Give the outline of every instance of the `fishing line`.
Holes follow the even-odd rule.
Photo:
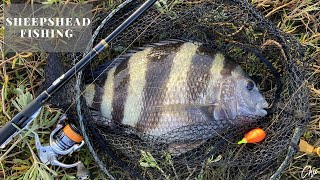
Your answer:
[[[276,69],[274,67],[270,61],[265,58],[262,54],[253,48],[249,48],[249,47],[243,44],[237,43],[230,43],[233,45],[241,48],[242,49],[252,53],[263,63],[264,63],[271,72],[275,78],[276,80],[276,89],[273,101],[271,105],[268,109],[267,111],[269,115],[272,114],[275,109],[277,104],[280,100],[281,89],[282,87],[280,76],[280,75]]]
[[[281,110],[277,115],[275,119],[279,119],[280,115],[282,115],[282,114],[285,110],[285,109],[288,105],[290,101],[291,103],[293,96],[294,98],[295,94],[297,94],[300,90],[308,81],[309,80],[316,74],[318,73],[316,72],[320,70],[320,65],[318,69],[317,69],[305,80],[303,82],[298,88],[291,96],[287,102],[288,103],[285,103]],[[268,129],[277,121],[273,121],[268,127],[267,129]]]
[[[276,89],[273,103],[268,112],[268,114],[271,113],[273,113],[276,108],[276,104],[280,102],[281,95],[280,97],[281,92],[282,84],[281,85],[280,75],[270,62],[260,53],[252,48],[250,48],[242,44],[236,43],[231,43],[234,45],[238,46],[247,51],[254,53],[259,59],[262,62],[267,66],[275,77],[276,79]],[[317,69],[308,77],[304,81],[298,88],[291,96],[281,109],[281,111],[277,114],[275,119],[279,119],[280,115],[282,115],[285,111],[285,109],[289,104],[292,100],[292,99],[299,91],[308,81],[310,79],[315,75],[318,70],[320,70],[320,67]],[[269,128],[277,121],[273,121],[267,128],[267,129],[271,129]]]
[[[125,53],[132,45],[136,40],[140,38],[149,27],[163,14],[164,13],[160,12],[149,25],[145,28],[143,30],[126,48],[115,58],[110,63],[93,81],[89,84],[87,85],[91,85],[97,81],[100,77],[103,74],[108,70],[109,70],[110,67],[113,67],[118,64],[115,63],[119,63],[118,60],[122,60],[121,59],[120,57],[125,54]],[[78,99],[74,99],[67,109],[66,108],[65,112],[68,112],[72,107]],[[79,94],[82,95],[85,93],[86,89]],[[160,22],[164,21],[166,20],[162,20]],[[169,4],[173,4],[173,2]],[[186,13],[185,17],[187,15]],[[80,97],[81,96],[77,97],[80,98]]]
[[[69,103],[76,104],[78,116],[74,120],[79,122],[89,150],[100,169],[109,176],[108,170],[122,178],[133,178],[132,172],[128,171],[126,167],[118,167],[124,164],[117,165],[110,156],[99,143],[107,142],[105,145],[112,150],[117,159],[128,163],[131,168],[136,168],[142,171],[141,176],[147,178],[151,177],[161,178],[160,173],[155,169],[141,167],[138,162],[142,149],[156,155],[155,159],[165,174],[173,175],[171,165],[176,169],[175,174],[178,179],[206,177],[213,176],[217,178],[243,179],[247,177],[259,177],[274,173],[280,162],[284,160],[277,172],[283,171],[283,167],[291,157],[283,159],[281,152],[288,148],[288,142],[291,138],[293,128],[297,126],[305,127],[310,118],[305,114],[309,112],[310,105],[309,98],[309,86],[303,82],[312,73],[310,69],[305,69],[310,61],[298,46],[299,42],[290,35],[282,34],[276,27],[257,12],[250,3],[240,0],[230,1],[224,0],[220,1],[200,1],[194,5],[186,3],[174,7],[171,11],[173,16],[178,18],[170,19],[170,11],[165,6],[162,10],[166,13],[153,22],[158,13],[158,9],[152,8],[148,14],[141,19],[130,28],[125,30],[123,35],[119,36],[111,44],[112,48],[102,54],[111,52],[110,58],[97,58],[98,62],[90,64],[88,69],[100,78],[89,76],[93,82],[86,82],[85,70],[78,73],[67,73],[76,76],[75,96],[69,98],[67,112],[71,113]],[[210,45],[215,44],[220,51],[228,52],[230,47],[226,48],[230,41],[237,41],[257,50],[265,59],[253,52],[240,48],[231,46],[231,57],[236,56],[236,61],[245,66],[258,77],[258,81],[265,90],[262,95],[267,95],[267,99],[270,105],[274,105],[276,88],[276,80],[270,69],[262,60],[269,60],[281,76],[281,82],[283,86],[280,102],[272,115],[245,126],[239,123],[220,129],[211,126],[212,131],[206,131],[211,127],[198,126],[194,125],[166,135],[167,137],[185,142],[205,137],[211,137],[216,129],[224,139],[215,134],[213,138],[203,140],[201,145],[195,144],[178,143],[172,146],[154,141],[145,141],[137,136],[134,127],[118,125],[113,129],[108,126],[108,121],[98,116],[86,106],[85,96],[88,91],[85,85],[91,85],[100,86],[106,72],[123,57],[130,57],[124,51],[130,52],[129,47],[135,47],[146,43],[164,39],[167,37],[184,37],[205,42]],[[264,129],[268,128],[268,135],[264,142],[239,146],[229,142],[243,136],[244,131],[254,126],[259,126]],[[116,14],[108,23],[116,26],[142,1],[133,1]],[[176,148],[183,150],[186,146],[188,151],[179,157],[160,156],[170,148]],[[281,43],[280,49],[260,39],[279,39]],[[103,67],[108,67],[102,74],[94,68],[106,61],[111,62]],[[99,32],[94,42],[114,28],[111,26]],[[197,106],[201,111],[206,110],[196,104],[188,104],[192,110],[198,114]],[[271,159],[276,159],[274,166],[263,165]],[[239,30],[242,26],[246,27],[246,31],[231,33]],[[214,38],[205,38],[205,32],[210,33]],[[214,153],[209,159],[203,159],[208,153]],[[317,73],[308,82],[316,81]],[[76,53],[71,60],[75,59],[81,53]],[[286,109],[280,110],[286,102]],[[101,130],[97,132],[92,124]],[[289,55],[287,60],[282,54]],[[104,17],[107,13],[102,13],[100,17]],[[277,118],[277,114],[281,111],[281,116]],[[100,141],[96,141],[95,132]],[[287,115],[287,111],[294,112]],[[223,124],[231,122],[222,121]],[[99,25],[100,19],[95,24]],[[273,127],[267,126],[274,123]],[[162,21],[163,17],[168,21]],[[153,85],[147,83],[147,87]],[[264,49],[264,44],[268,45]]]
[[[104,19],[96,29],[92,36],[91,40],[89,42],[84,54],[88,53],[92,48],[93,43],[96,37],[99,33],[100,31],[105,25],[117,12],[123,8],[128,4],[134,0],[126,0],[126,1],[122,3],[109,13],[107,17],[104,18]],[[74,61],[74,65],[75,63],[77,61]],[[76,60],[78,60],[77,58]]]
[[[138,37],[133,40],[113,61],[88,85],[90,85],[97,81],[102,74],[106,71],[107,71],[109,67],[116,63],[120,56],[122,56],[132,45],[136,40],[140,38],[149,27],[162,15],[161,11],[150,24],[146,27],[144,29],[138,36]],[[104,144],[102,148],[114,161],[116,161],[118,165],[120,165],[125,168],[134,173],[131,173],[136,177],[142,177],[138,174],[140,173],[135,173],[136,169],[131,169],[127,163],[122,161],[118,158],[115,155],[112,149],[109,148],[109,146],[103,143]],[[88,143],[89,149],[93,155],[97,156],[97,152],[93,149],[93,145],[90,142],[87,134],[83,128],[83,124],[81,128],[83,133],[85,132],[84,137],[89,144]],[[67,109],[66,108],[65,112],[68,112],[73,105],[79,100],[86,90],[82,90],[84,91],[80,92],[76,99],[74,99]],[[96,30],[93,36],[92,40],[87,47],[87,51],[89,48],[90,44],[92,44],[94,40],[94,39],[102,28],[101,24]],[[102,167],[106,174],[111,178],[113,178],[113,177],[108,170],[104,168],[104,166],[100,163],[102,163],[99,158],[98,161],[98,165]],[[113,14],[109,14],[106,19],[104,19],[102,23],[106,23],[110,18],[112,18]],[[121,7],[114,11],[114,15],[119,9],[123,8]],[[122,3],[124,4],[119,5],[124,7],[127,4]],[[81,120],[79,120],[81,124],[85,123]],[[78,73],[80,74],[81,73],[82,75],[82,72]],[[79,80],[81,79],[79,76]],[[79,110],[78,113],[80,112]]]
[[[122,59],[118,57],[121,57],[129,48],[137,39],[141,37],[141,36],[154,22],[154,21],[158,19],[162,13],[159,13],[155,20],[150,23],[142,32],[143,33],[140,33],[138,37],[133,40],[133,42],[128,45],[125,50],[122,51],[120,55],[119,55],[111,62],[110,63],[106,68],[104,68],[102,72],[98,74],[98,76],[88,85],[91,85],[98,80],[101,75],[109,69],[109,67],[114,67],[113,65],[117,63],[117,60]],[[230,141],[217,131],[214,129],[210,130],[213,132],[219,137],[223,139],[229,143],[234,143]],[[77,99],[72,102],[72,103],[68,108],[66,111],[68,111],[77,100]],[[201,111],[194,103],[190,103],[200,112]],[[81,93],[82,96],[86,90],[83,90]],[[267,63],[269,61],[265,59],[264,59]],[[232,119],[227,119],[230,121],[232,121]],[[202,114],[201,116],[204,118],[204,117]],[[275,68],[274,70],[276,71]],[[261,58],[263,58],[262,56]]]
[[[128,45],[128,47],[120,53],[121,54],[117,56],[102,72],[89,84],[87,85],[91,85],[96,82],[103,73],[107,71],[109,67],[115,67],[113,66],[116,62],[116,61],[120,59],[119,57],[121,57],[129,48],[143,33],[144,32],[145,32],[146,29],[152,25],[150,24],[135,40],[134,38],[134,41]],[[76,99],[72,101],[71,105],[67,108],[65,112],[69,111],[69,110],[74,104],[77,100],[78,99]],[[82,91],[81,94],[82,96],[85,93],[86,89]]]

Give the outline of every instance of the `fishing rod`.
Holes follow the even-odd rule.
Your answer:
[[[44,103],[48,101],[57,90],[58,90],[74,76],[88,65],[96,55],[106,48],[109,48],[109,43],[114,39],[130,25],[142,14],[154,4],[158,0],[147,0],[129,17],[108,36],[102,40],[88,53],[76,64],[52,83],[49,88],[42,92],[37,98],[32,101],[10,121],[5,124],[0,130],[0,148],[4,148],[13,138],[21,132],[21,130],[26,129],[31,122],[36,118],[40,111]],[[81,139],[80,137],[76,138],[80,133],[75,127],[71,127],[63,128],[63,131],[61,126],[57,126],[55,133],[59,131],[66,133],[73,134],[72,138],[64,139],[64,135],[60,133],[60,139],[62,143],[64,140]],[[69,149],[67,150],[80,148],[83,144],[74,145],[70,147],[64,147],[65,143],[60,146]],[[57,154],[61,154],[65,153],[56,148],[54,152]],[[79,141],[73,140],[73,142],[82,142],[84,141]],[[39,147],[43,147],[40,144]]]

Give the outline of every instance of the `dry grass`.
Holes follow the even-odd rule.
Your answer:
[[[1,52],[0,61],[0,87],[1,91],[0,96],[0,124],[4,124],[17,114],[25,104],[23,101],[29,102],[31,100],[30,96],[36,97],[38,87],[44,82],[44,68],[48,53],[31,53],[27,52],[19,53],[8,53],[3,51],[3,42],[4,30],[2,26],[0,29]],[[37,152],[34,144],[34,140],[30,132],[25,132],[20,136],[14,139],[14,143],[9,144],[6,148],[0,151],[0,179],[74,179],[76,175],[76,168],[66,169],[43,165],[37,156]],[[50,133],[56,124],[60,110],[45,106],[38,117],[32,124],[32,129],[37,131],[43,144],[48,143],[48,138]],[[65,163],[73,163],[81,159],[96,178],[106,179],[106,176],[98,170],[89,153],[86,148],[82,148],[80,152],[74,153],[72,157],[64,157],[60,160]],[[100,3],[92,10],[93,16],[102,11],[106,11],[113,7],[114,2],[112,0]],[[62,3],[82,3],[95,2],[95,0],[67,1],[58,1]],[[4,4],[0,4],[0,12],[3,13]],[[20,2],[9,1],[2,1],[7,4]],[[44,3],[51,3],[56,2],[56,0],[49,0]],[[3,15],[0,17],[0,24],[3,24]],[[26,1],[26,3],[31,3],[37,1]]]
[[[300,41],[302,45],[306,46],[310,55],[319,62],[320,58],[320,1],[306,0],[253,0],[253,4],[269,19],[285,32],[293,35]],[[320,76],[319,66],[314,66],[313,70],[316,77],[319,77],[319,82],[309,82],[309,85],[311,93],[311,99],[310,103],[311,111],[311,117],[310,122],[302,138],[315,146],[320,146],[320,87],[319,85],[320,81]],[[286,178],[295,179],[301,179],[301,172],[305,166],[310,165],[316,168],[319,168],[318,157],[305,154],[298,152],[293,161],[285,172]],[[314,176],[318,177],[319,175]]]
[[[320,61],[320,2],[316,0],[252,0],[253,5],[258,9],[269,19],[285,32],[293,35],[298,38],[303,45],[307,46],[310,56]],[[1,87],[0,108],[2,113],[0,113],[0,124],[7,122],[18,112],[17,108],[12,101],[16,99],[17,95],[16,88],[21,89],[24,93],[29,92],[35,97],[37,87],[43,82],[44,78],[43,68],[47,54],[45,53],[20,53],[6,54],[1,49],[0,64],[0,77]],[[59,179],[70,179],[75,177],[75,169],[66,169],[47,167],[39,162],[38,158],[35,155],[36,152],[33,139],[29,137],[18,137],[16,143],[11,145],[10,149],[1,150],[0,157],[0,178],[7,179],[15,179],[30,178],[37,179],[41,177],[46,178],[54,176]],[[312,144],[320,146],[320,102],[320,82],[310,82],[311,97],[311,108],[312,114],[310,122],[303,138]],[[46,140],[56,121],[55,115],[60,111],[46,106],[42,116],[33,124],[33,128],[42,127],[38,129],[41,139]],[[300,179],[300,175],[302,168],[306,165],[312,165],[318,168],[316,162],[317,158],[300,153],[298,153],[288,169],[284,172],[289,178]],[[87,150],[84,147],[79,153],[75,153],[72,158],[65,158],[65,161],[70,162],[75,161],[79,159],[83,161],[96,176],[101,178],[105,177],[95,166]],[[106,3],[102,3],[96,7],[94,13],[106,10],[104,9],[112,7],[113,1],[111,0]],[[3,28],[1,28],[0,35],[0,40],[3,44]],[[315,67],[316,76],[320,77],[319,67]],[[0,17],[0,23],[3,23],[3,17]],[[3,1],[7,4],[11,1]],[[89,1],[80,1],[84,3]],[[54,1],[48,0],[49,3]],[[0,9],[3,9],[3,4]]]

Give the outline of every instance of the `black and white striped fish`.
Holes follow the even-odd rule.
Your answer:
[[[224,128],[219,121],[222,120],[237,121],[237,117],[244,116],[248,116],[263,117],[268,113],[263,109],[268,107],[268,103],[260,93],[256,85],[245,73],[238,64],[222,54],[204,46],[199,43],[172,41],[167,41],[141,50],[122,57],[122,62],[118,65],[109,69],[106,73],[101,76],[100,83],[92,84],[88,85],[85,94],[85,98],[88,106],[101,112],[101,114],[112,122],[130,126],[136,129],[138,132],[154,136],[160,136],[170,133],[179,128],[195,125],[201,122],[209,122],[216,125],[217,128]]]

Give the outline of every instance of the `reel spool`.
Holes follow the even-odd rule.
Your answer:
[[[78,151],[85,143],[81,134],[74,124],[70,124],[64,125],[67,116],[63,115],[58,122],[56,127],[50,134],[49,145],[42,145],[40,141],[39,137],[37,133],[33,131],[31,132],[34,134],[36,147],[41,161],[42,162],[47,165],[58,166],[64,168],[70,168],[77,167],[77,175],[78,179],[89,179],[89,172],[81,161],[71,164],[66,164],[59,161],[59,157],[66,155],[70,155],[74,152]]]
[[[54,150],[56,152],[61,152],[58,154],[62,154],[63,155],[66,151],[68,152],[72,150],[73,149],[72,146],[74,149],[78,149],[81,148],[84,143],[83,138],[81,135],[79,130],[72,124],[67,124],[63,129],[59,128],[56,128],[55,131],[52,132],[50,138],[50,145]],[[74,147],[75,146],[79,146],[78,147]]]

